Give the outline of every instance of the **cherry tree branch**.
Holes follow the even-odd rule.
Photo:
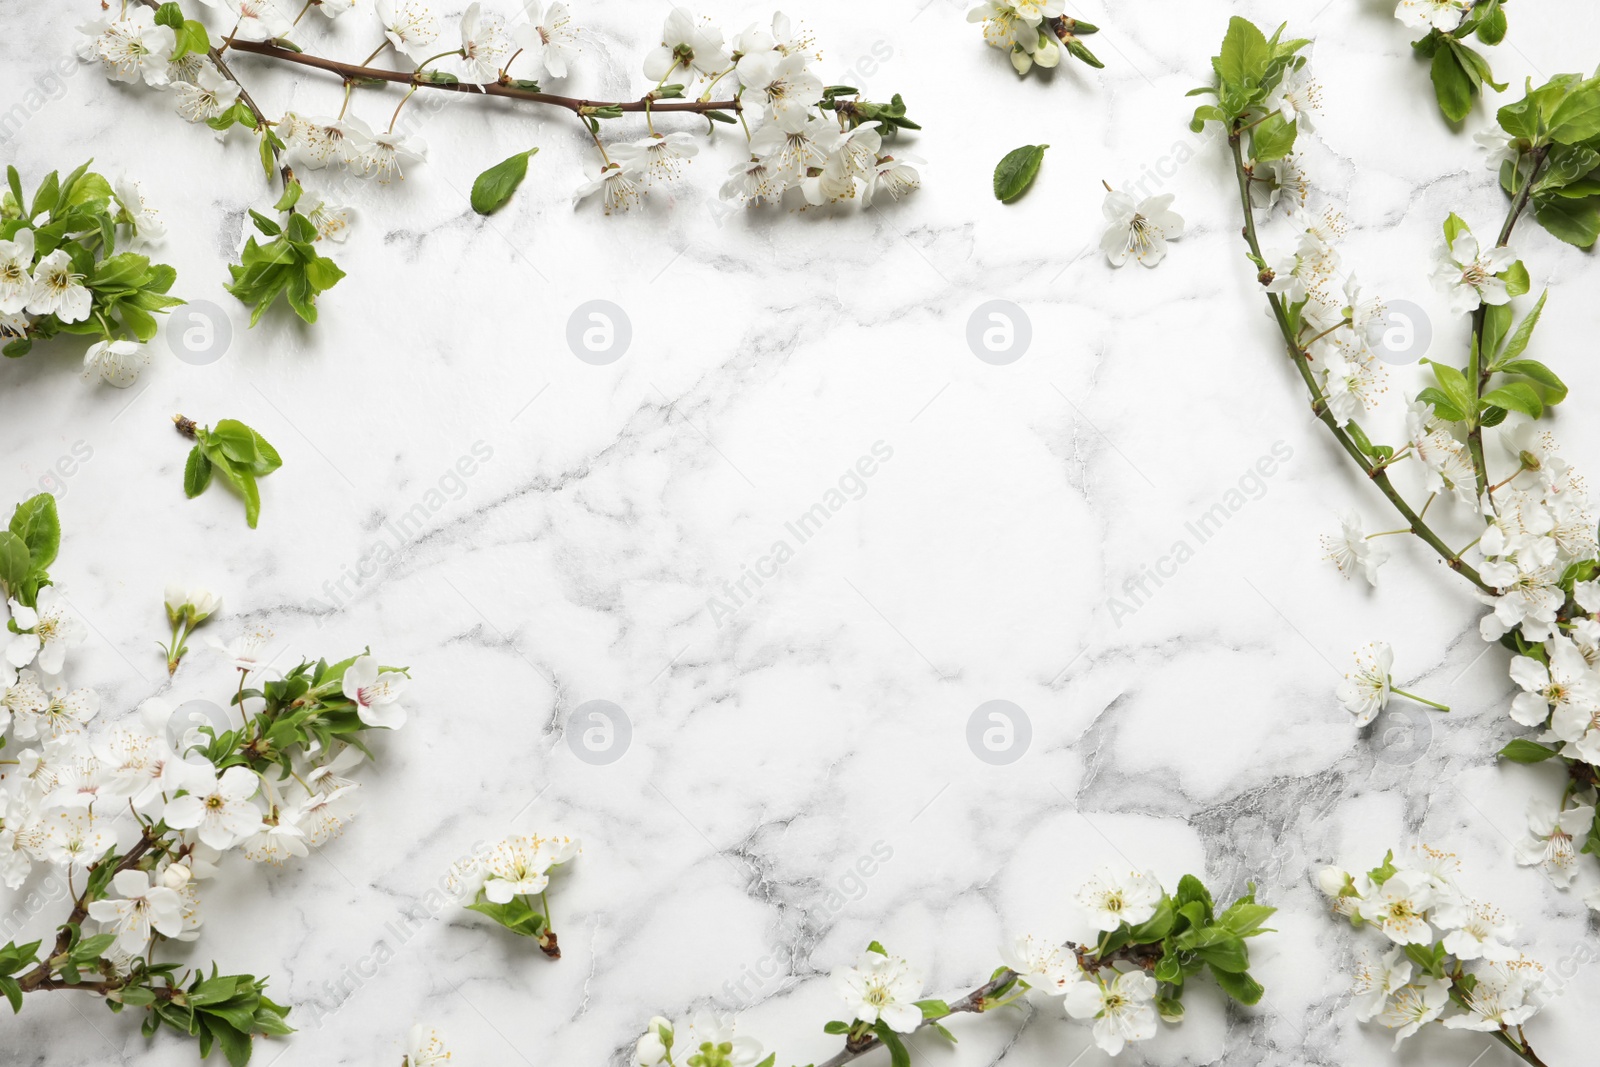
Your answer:
[[[1383,465],[1368,458],[1344,430],[1329,409],[1326,399],[1309,366],[1310,353],[1299,341],[1291,327],[1286,308],[1277,294],[1268,292],[1267,298],[1289,354],[1311,397],[1313,412],[1353,460],[1390,502],[1405,521],[1407,530],[1430,546],[1450,568],[1461,574],[1482,592],[1492,594],[1496,591],[1486,584],[1477,570],[1462,560],[1459,553],[1453,551],[1407,502],[1392,483]],[[1244,238],[1252,254],[1259,260],[1261,254],[1249,192],[1249,175],[1243,159],[1240,130],[1229,130],[1229,141],[1234,161],[1244,219]]]
[[[596,110],[614,110],[624,112],[685,112],[701,114],[713,111],[740,113],[743,109],[742,101],[737,98],[713,101],[662,100],[648,94],[636,100],[622,101],[598,101],[528,90],[512,84],[505,76],[498,83],[443,82],[430,80],[415,73],[353,64],[295,51],[271,43],[234,40],[229,43],[229,50],[257,55],[278,61],[316,69],[338,75],[347,83],[378,81],[407,85],[417,88],[509,98],[560,107],[581,115]]]

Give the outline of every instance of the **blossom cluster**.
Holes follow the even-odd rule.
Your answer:
[[[158,213],[145,202],[138,182],[125,175],[114,183],[83,165],[63,179],[54,171],[42,180],[31,198],[26,196],[16,168],[7,167],[8,186],[0,203],[0,339],[5,357],[27,355],[35,342],[67,333],[95,337],[84,353],[83,376],[123,388],[131,385],[150,358],[146,346],[157,330],[154,315],[184,301],[167,294],[177,277],[172,267],[154,263],[136,250],[160,239],[166,231]],[[119,240],[128,250],[117,251]]]
[[[1363,875],[1332,867],[1323,869],[1317,881],[1336,911],[1358,928],[1371,927],[1387,937],[1389,946],[1383,953],[1369,952],[1355,978],[1353,1007],[1358,1021],[1375,1021],[1395,1032],[1394,1048],[1432,1021],[1451,1029],[1502,1033],[1526,1049],[1520,1027],[1537,1012],[1548,989],[1545,969],[1514,946],[1516,927],[1497,908],[1469,896],[1458,882],[1462,864],[1455,855],[1423,844],[1397,863],[1391,850],[1382,865]]]
[[[829,980],[848,1008],[849,1018],[826,1023],[825,1033],[846,1037],[846,1051],[855,1055],[879,1046],[888,1048],[895,1063],[910,1063],[909,1036],[928,1026],[950,1041],[956,1040],[944,1024],[954,1015],[990,1011],[1016,1002],[1032,989],[1061,999],[1065,1015],[1091,1024],[1097,1046],[1114,1056],[1131,1043],[1155,1037],[1159,1019],[1175,1022],[1182,1019],[1185,978],[1208,971],[1232,998],[1246,1004],[1258,1003],[1263,991],[1249,975],[1246,939],[1268,932],[1263,924],[1275,909],[1255,902],[1253,890],[1218,912],[1206,887],[1191,875],[1183,877],[1175,894],[1166,893],[1154,873],[1108,867],[1088,879],[1072,901],[1096,935],[1095,943],[1082,945],[1028,934],[1001,948],[1003,965],[989,982],[954,1002],[926,997],[922,971],[874,940],[854,964],[833,970]],[[737,1032],[737,1021],[704,1014],[678,1023],[656,1016],[635,1045],[639,1067],[771,1067],[776,1055],[763,1057],[761,1043]]]
[[[271,634],[255,630],[226,645],[212,641],[239,676],[226,710],[199,700],[177,709],[166,699],[150,697],[133,714],[102,725],[100,700],[91,688],[70,688],[60,679],[86,630],[49,580],[47,568],[60,537],[53,502],[45,496],[23,504],[12,524],[40,564],[24,582],[6,581],[10,618],[0,654],[0,742],[14,755],[0,766],[0,882],[19,889],[41,865],[60,871],[79,892],[56,949],[37,960],[38,943],[0,947],[0,987],[18,1003],[24,991],[79,986],[83,970],[97,977],[81,987],[111,998],[116,1005],[169,1005],[182,992],[176,964],[156,963],[162,941],[193,941],[202,927],[201,885],[215,876],[231,851],[254,863],[280,864],[336,837],[358,809],[359,784],[351,775],[368,758],[362,732],[403,725],[405,673],[384,668],[368,653],[333,664],[304,662],[275,678],[266,657]],[[247,1058],[252,1033],[287,1033],[283,1009],[266,1000],[253,977],[197,975],[207,992],[184,1011],[158,1012],[148,1029],[163,1025],[200,1037],[204,1048],[214,1040]],[[170,589],[166,597],[175,632],[186,619],[198,626],[218,610],[219,598],[209,591]],[[86,923],[99,932],[79,934]]]
[[[1080,38],[1098,32],[1097,26],[1064,15],[1066,0],[986,0],[968,11],[968,22],[982,23],[984,40],[991,46],[1005,51],[1018,75],[1025,75],[1035,67],[1050,69],[1059,66],[1063,50],[1091,67],[1099,68],[1103,66]]]
[[[754,23],[729,37],[717,25],[678,6],[666,15],[659,45],[644,58],[643,74],[671,99],[703,88],[705,100],[720,83],[738,100],[748,140],[748,157],[734,164],[720,190],[723,199],[748,204],[776,203],[794,189],[812,206],[858,198],[867,206],[880,194],[896,200],[920,187],[919,157],[885,149],[885,138],[900,129],[916,129],[898,95],[887,105],[861,101],[853,87],[824,85],[811,66],[821,57],[812,39],[780,11],[767,23]],[[594,138],[601,158],[591,166],[591,180],[577,191],[579,200],[599,193],[606,213],[635,204],[647,182],[675,177],[685,161],[699,153],[698,141],[684,132],[663,135],[653,130],[644,139],[608,144]]]

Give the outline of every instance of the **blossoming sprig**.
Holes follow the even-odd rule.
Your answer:
[[[1505,91],[1505,84],[1495,82],[1487,58],[1465,42],[1473,37],[1485,45],[1498,45],[1507,33],[1507,20],[1501,0],[1399,0],[1394,16],[1411,29],[1427,29],[1427,35],[1411,44],[1418,56],[1431,60],[1430,76],[1440,111],[1453,122],[1461,122],[1471,110],[1485,82],[1498,91]]]
[[[1104,65],[1080,39],[1098,32],[1098,26],[1064,15],[1064,0],[986,0],[967,13],[968,22],[983,23],[983,37],[988,44],[1006,51],[1018,75],[1025,75],[1035,66],[1049,69],[1059,65],[1062,50],[1090,67],[1102,69]]]
[[[582,850],[576,839],[563,835],[535,835],[512,836],[497,842],[483,861],[473,858],[463,870],[452,872],[452,876],[469,893],[476,885],[476,898],[466,908],[487,916],[518,935],[533,938],[543,953],[551,959],[560,959],[559,941],[553,929],[547,891],[552,870],[574,858]]]
[[[874,940],[854,965],[835,970],[830,978],[852,1013],[849,1019],[826,1022],[824,1032],[845,1038],[845,1047],[817,1067],[837,1067],[884,1047],[898,1067],[912,1063],[909,1036],[928,1027],[953,1043],[957,1037],[944,1025],[956,1015],[981,1013],[1014,1004],[1031,989],[1062,998],[1067,1016],[1092,1022],[1097,1045],[1114,1056],[1129,1043],[1155,1036],[1158,1017],[1174,1023],[1183,1017],[1182,997],[1187,979],[1207,971],[1230,997],[1246,1006],[1259,1003],[1264,990],[1249,974],[1248,939],[1271,931],[1263,925],[1276,909],[1255,902],[1253,888],[1219,913],[1207,888],[1191,875],[1180,880],[1176,894],[1167,894],[1153,874],[1106,868],[1077,892],[1075,902],[1101,934],[1094,945],[1023,936],[1002,951],[1003,963],[987,981],[957,1000],[925,999],[922,972]],[[775,1054],[762,1059],[760,1043],[736,1033],[736,1022],[703,1015],[680,1025],[657,1016],[636,1044],[640,1066],[771,1067]]]
[[[597,154],[574,201],[598,195],[607,214],[634,206],[653,182],[675,180],[701,144],[688,132],[658,132],[657,120],[681,113],[704,117],[709,137],[719,123],[738,126],[746,138],[721,190],[723,199],[756,206],[788,200],[794,207],[907,195],[921,185],[916,156],[886,149],[884,137],[918,128],[898,93],[885,102],[867,99],[853,86],[825,86],[810,66],[819,57],[811,39],[780,12],[727,38],[721,29],[677,6],[667,14],[660,45],[641,64],[652,85],[634,100],[595,101],[543,91],[541,79],[565,79],[580,57],[580,32],[564,2],[523,6],[528,22],[509,31],[503,18],[473,2],[461,18],[459,45],[445,43],[439,21],[423,4],[378,2],[375,12],[385,43],[357,63],[313,55],[287,40],[294,27],[270,2],[224,5],[231,23],[219,37],[173,2],[130,0],[119,12],[88,23],[79,53],[115,79],[172,89],[180,116],[223,132],[239,126],[252,132],[267,179],[281,179],[280,221],[252,211],[255,228],[272,241],[262,246],[253,236],[232,272],[231,292],[252,308],[252,326],[281,295],[308,323],[316,317],[316,297],[344,276],[316,243],[344,238],[350,214],[318,190],[302,191],[296,172],[339,171],[386,185],[426,158],[426,146],[411,134],[407,105],[421,90],[495,96],[567,110],[581,123]],[[339,77],[346,89],[337,116],[269,115],[246,90],[230,64],[242,53]],[[488,167],[475,184],[474,206],[480,213],[502,207],[527,174],[528,152]],[[370,126],[355,115],[351,104],[391,85],[404,89],[385,127]],[[602,130],[628,117],[643,117],[646,135],[636,140],[602,138]],[[1051,19],[1057,33],[1087,56],[1074,35],[1093,29],[1059,17]],[[330,19],[354,8],[351,3],[308,0]],[[402,68],[372,65],[392,49]]]
[[[184,302],[167,294],[176,280],[176,271],[132,250],[166,232],[156,213],[145,204],[136,181],[125,178],[115,186],[85,163],[63,179],[54,171],[44,177],[31,198],[25,196],[17,169],[7,166],[7,189],[0,201],[0,339],[5,357],[25,356],[36,342],[68,333],[96,338],[84,353],[83,374],[122,388],[131,384],[150,359],[144,345],[157,333],[156,315]],[[119,239],[130,246],[128,251],[117,251]]]
[[[1508,709],[1513,722],[1540,732],[1507,743],[1499,754],[1518,763],[1561,759],[1569,779],[1558,803],[1534,805],[1529,819],[1534,841],[1518,851],[1519,862],[1543,865],[1558,885],[1570,885],[1576,852],[1600,853],[1593,788],[1600,779],[1600,548],[1584,484],[1538,423],[1568,392],[1557,372],[1527,355],[1545,301],[1543,296],[1519,321],[1511,301],[1531,290],[1530,273],[1510,245],[1516,226],[1528,212],[1555,237],[1581,247],[1593,246],[1600,232],[1600,78],[1561,74],[1499,110],[1496,167],[1512,204],[1493,244],[1486,249],[1457,214],[1448,217],[1433,279],[1471,329],[1464,366],[1429,360],[1433,379],[1406,408],[1401,445],[1377,444],[1355,419],[1382,396],[1373,335],[1382,328],[1382,304],[1364,296],[1351,274],[1336,295],[1330,287],[1340,264],[1335,242],[1343,230],[1334,211],[1316,219],[1298,210],[1290,217],[1301,236],[1296,252],[1269,261],[1260,248],[1253,194],[1259,162],[1292,151],[1298,127],[1267,87],[1286,49],[1247,21],[1234,18],[1214,65],[1219,103],[1198,108],[1193,125],[1222,121],[1234,159],[1246,246],[1289,357],[1305,385],[1314,413],[1358,468],[1392,504],[1403,522],[1396,531],[1421,539],[1493,609],[1479,621],[1480,635],[1511,650],[1510,677],[1522,691]],[[1385,558],[1353,514],[1329,554],[1345,572],[1362,571],[1370,581]],[[1480,535],[1460,549],[1450,547],[1426,518],[1434,503],[1458,509]],[[1414,460],[1428,497],[1414,508],[1390,479],[1389,467]],[[1474,548],[1482,558],[1475,567],[1466,557]],[[1487,429],[1500,447],[1487,448]]]
[[[258,432],[235,419],[220,420],[215,427],[203,427],[180,415],[173,418],[180,435],[195,441],[185,465],[184,490],[188,498],[195,498],[210,485],[213,469],[220,469],[227,480],[241,495],[245,504],[247,524],[252,530],[257,527],[260,510],[260,497],[257,479],[272,473],[283,464],[280,455]]]
[[[196,1039],[202,1057],[218,1046],[234,1067],[249,1061],[255,1036],[288,1034],[287,1008],[267,998],[261,978],[195,970],[157,959],[165,942],[197,940],[202,924],[200,885],[218,874],[228,852],[238,850],[250,861],[278,865],[336,837],[356,812],[359,784],[350,773],[370,756],[365,731],[402,726],[406,671],[384,668],[367,652],[333,664],[303,662],[276,678],[268,674],[268,634],[258,631],[224,647],[239,676],[227,705],[181,719],[158,697],[92,736],[89,727],[101,708],[94,690],[47,686],[29,664],[51,675],[63,670],[63,648],[83,633],[45,586],[30,609],[11,598],[11,637],[0,660],[0,740],[17,742],[16,758],[0,762],[0,883],[17,890],[43,865],[70,888],[71,908],[48,947],[44,941],[0,946],[0,991],[19,1012],[29,993],[68,990],[96,994],[114,1011],[143,1007],[146,1036],[164,1027]],[[24,503],[9,534],[53,557],[59,531],[53,506],[37,500]],[[172,593],[170,614],[198,625],[215,605],[205,595]]]
[[[188,651],[187,641],[194,631],[213,617],[220,607],[220,597],[212,591],[202,588],[187,589],[175,584],[168,584],[165,593],[165,609],[171,629],[170,642],[161,646],[166,655],[169,676],[175,673],[181,659]]]
[[[1336,689],[1336,694],[1341,703],[1355,718],[1358,725],[1367,725],[1382,711],[1386,709],[1392,696],[1401,696],[1442,712],[1450,712],[1449,707],[1394,686],[1392,677],[1393,649],[1388,643],[1379,642],[1356,654],[1356,671],[1347,673]]]
[[[1537,1012],[1549,990],[1545,969],[1512,945],[1517,929],[1498,909],[1469,897],[1458,882],[1461,865],[1456,856],[1423,844],[1398,864],[1391,849],[1380,866],[1361,876],[1332,866],[1319,873],[1319,886],[1333,900],[1333,910],[1357,928],[1374,928],[1387,937],[1389,947],[1382,956],[1369,952],[1356,977],[1354,1009],[1359,1022],[1375,1021],[1395,1031],[1394,1048],[1432,1021],[1445,1027],[1488,1033],[1528,1064],[1543,1067],[1522,1027]],[[1454,1006],[1458,1014],[1443,1014]]]

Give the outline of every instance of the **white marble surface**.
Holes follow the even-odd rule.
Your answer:
[[[1550,1064],[1580,1060],[1600,985],[1593,926],[1578,896],[1511,862],[1526,800],[1552,788],[1549,774],[1491,760],[1508,729],[1503,652],[1484,652],[1468,590],[1415,546],[1398,544],[1377,593],[1339,578],[1316,542],[1352,504],[1377,523],[1384,512],[1308,414],[1242,257],[1226,153],[1186,132],[1187,100],[1233,11],[1312,36],[1325,109],[1304,154],[1314,183],[1348,214],[1348,256],[1370,288],[1435,313],[1440,350],[1456,358],[1463,336],[1425,280],[1438,223],[1452,207],[1487,229],[1503,200],[1470,139],[1444,128],[1403,30],[1379,2],[1087,5],[1107,68],[1019,81],[950,0],[873,5],[820,0],[798,11],[825,49],[827,77],[906,95],[928,165],[924,191],[882,211],[728,213],[714,200],[733,138],[631,217],[572,209],[584,138],[569,118],[459,99],[422,124],[432,157],[394,188],[356,187],[361,216],[315,330],[275,313],[256,329],[220,286],[247,207],[268,201],[253,154],[176,120],[166,99],[70,63],[4,147],[28,181],[91,154],[106,173],[132,172],[164,213],[181,295],[226,309],[233,343],[211,366],[160,356],[132,392],[80,383],[70,345],[0,367],[0,500],[25,497],[75,447],[93,454],[57,486],[66,536],[55,576],[94,633],[71,671],[117,714],[151,693],[215,697],[228,672],[214,652],[196,650],[168,691],[157,650],[165,581],[210,582],[228,601],[218,634],[266,624],[289,657],[373,649],[414,669],[408,728],[380,741],[363,814],[339,841],[282,872],[234,862],[211,893],[197,958],[267,974],[303,1029],[261,1064],[395,1064],[413,1019],[441,1025],[462,1064],[617,1063],[648,1017],[707,1007],[746,977],[744,1027],[796,1063],[833,1052],[819,1025],[838,1011],[824,975],[875,937],[925,965],[931,993],[957,993],[989,974],[1003,936],[1072,930],[1068,893],[1093,865],[1120,855],[1173,881],[1190,870],[1231,891],[1258,879],[1281,932],[1253,945],[1268,1000],[1257,1010],[1224,1010],[1213,987],[1192,990],[1188,1021],[1124,1057],[1146,1064],[1513,1063],[1478,1034],[1431,1033],[1391,1055],[1386,1033],[1354,1023],[1345,992],[1355,938],[1327,915],[1307,873],[1331,859],[1362,867],[1419,836],[1462,853],[1473,885],[1521,919],[1530,951],[1571,976],[1531,1033]],[[475,842],[534,827],[580,834],[586,851],[552,891],[566,958],[556,965],[427,892]],[[1530,269],[1553,289],[1538,345],[1574,388],[1556,425],[1574,462],[1600,455],[1591,260],[1538,232],[1523,242]],[[40,1065],[190,1063],[192,1049],[82,1001],[40,996],[0,1031],[0,1061]],[[250,421],[282,450],[255,533],[222,491],[186,502],[173,413]],[[1412,736],[1359,736],[1331,694],[1353,648],[1376,638],[1395,644],[1399,677],[1456,706]],[[1101,1064],[1088,1030],[1041,1006],[963,1023],[953,1054],[918,1039],[933,1063]],[[1100,178],[1127,187],[1150,171],[1191,225],[1160,269],[1111,271],[1098,254]],[[1515,6],[1495,70],[1509,81],[1593,68],[1600,16],[1581,0]],[[590,97],[639,91],[638,61],[666,5],[578,3],[590,39],[572,89]],[[1276,446],[1293,454],[1219,533],[1119,627],[1106,602]],[[79,11],[0,0],[0,102],[18,102],[70,52]],[[706,606],[880,441],[893,457],[723,626]],[[1031,747],[1009,768],[985,765],[967,747],[968,716],[994,698],[1016,702],[1032,721]],[[981,363],[966,344],[967,318],[988,299],[1015,301],[1032,321],[1032,346],[1009,366]],[[634,341],[613,365],[581,363],[564,340],[569,314],[595,298],[624,308]],[[240,57],[237,69],[267,109],[335,110],[338,83]],[[625,709],[632,745],[609,766],[580,762],[565,740],[567,716],[595,698]],[[513,205],[489,222],[470,213],[464,192],[480,168],[532,143],[543,147]],[[1006,150],[1028,141],[1053,144],[1034,192],[1012,207],[990,199],[989,170]],[[328,594],[421,501],[426,523],[356,596]],[[310,49],[358,59],[376,32],[356,21],[304,35]],[[1399,368],[1379,421],[1397,421],[1416,368]],[[480,441],[493,455],[456,489],[449,472]],[[874,847],[893,854],[857,889],[850,872]],[[358,114],[377,120],[397,97],[357,96]],[[756,9],[706,8],[737,27]]]

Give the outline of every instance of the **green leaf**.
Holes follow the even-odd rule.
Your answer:
[[[257,230],[266,236],[275,237],[282,233],[282,228],[277,222],[250,208],[249,214]]]
[[[1470,226],[1456,213],[1450,212],[1443,225],[1443,231],[1445,239],[1447,245],[1453,245],[1458,237],[1463,233],[1470,233]]]
[[[1545,290],[1534,306],[1524,318],[1505,346],[1498,358],[1512,360],[1519,356],[1526,350],[1542,313],[1549,290]]]
[[[1476,14],[1478,21],[1476,35],[1481,42],[1491,46],[1499,44],[1505,37],[1507,30],[1507,18],[1501,5],[1501,0],[1488,0]]]
[[[1584,249],[1590,248],[1600,236],[1600,209],[1596,206],[1600,198],[1576,199],[1558,196],[1541,196],[1535,198],[1535,218],[1545,229],[1560,240]]]
[[[36,191],[27,216],[30,221],[45,212],[53,209],[58,201],[60,191],[59,178],[57,172],[53,171],[47,175]]]
[[[1260,29],[1244,18],[1235,16],[1230,19],[1229,27],[1215,62],[1216,70],[1225,88],[1232,88],[1247,93],[1259,84],[1272,57],[1266,38]]]
[[[482,215],[492,214],[507,202],[526,176],[529,160],[540,150],[536,147],[524,152],[517,153],[489,168],[479,175],[473,185],[470,199],[473,210]]]
[[[183,24],[184,18],[180,5],[174,2],[161,3],[155,14],[155,24],[176,29]]]
[[[1521,412],[1537,419],[1543,415],[1544,404],[1536,391],[1529,385],[1519,382],[1513,382],[1498,388],[1483,396],[1481,403]]]
[[[282,466],[282,460],[277,450],[252,428],[250,432],[253,436],[258,458],[252,467],[252,473],[259,477],[269,474],[278,469]]]
[[[1202,131],[1206,122],[1211,121],[1225,122],[1228,118],[1221,108],[1210,104],[1197,106],[1190,124],[1191,131],[1198,133]]]
[[[941,1018],[951,1013],[949,1004],[943,1000],[935,999],[915,1001],[916,1006],[921,1009],[924,1019],[930,1019]]]
[[[1448,406],[1461,413],[1462,417],[1475,411],[1473,394],[1462,371],[1430,359],[1430,364],[1441,389],[1448,398]]]
[[[1258,124],[1252,132],[1252,153],[1256,160],[1265,162],[1281,159],[1292,153],[1297,133],[1297,122],[1286,122],[1280,112],[1273,112]]]
[[[1526,294],[1531,288],[1530,276],[1524,263],[1520,259],[1496,276],[1505,282],[1509,296],[1514,297]]]
[[[255,443],[256,435],[252,429],[241,422],[231,419],[222,419],[210,431],[210,439],[231,459],[248,466],[254,464],[258,458],[258,453]]]
[[[31,569],[30,551],[22,538],[9,531],[0,532],[0,586],[3,586],[7,595],[28,602],[20,595]]]
[[[1151,944],[1161,941],[1172,930],[1177,918],[1177,912],[1172,898],[1163,895],[1151,917],[1144,922],[1131,927],[1127,940],[1133,944]]]
[[[84,173],[76,179],[66,191],[65,203],[67,207],[75,208],[90,205],[109,202],[115,195],[110,183],[101,175],[94,173]]]
[[[1507,303],[1498,305],[1484,305],[1484,322],[1481,343],[1481,349],[1486,362],[1499,352],[1507,332],[1510,328],[1514,317],[1513,308]]]
[[[15,1014],[20,1013],[23,1003],[23,992],[19,984],[15,979],[8,977],[0,977],[0,993],[3,993],[11,1005]]]
[[[1276,908],[1255,903],[1249,899],[1242,899],[1233,904],[1217,919],[1217,923],[1240,937],[1249,937],[1268,932],[1262,928],[1265,921],[1276,912]]]
[[[48,567],[57,558],[61,533],[55,498],[49,494],[39,494],[18,505],[10,521],[9,530],[23,541],[31,555],[31,566],[38,571]]]
[[[1565,98],[1556,108],[1550,119],[1549,137],[1558,144],[1571,145],[1590,140],[1600,134],[1600,83],[1589,82]]]
[[[911,1057],[901,1036],[884,1023],[880,1021],[874,1025],[873,1030],[890,1053],[891,1061],[891,1067],[911,1067]]]
[[[191,451],[186,462],[184,476],[184,489],[186,496],[191,499],[199,495],[208,487],[212,473],[212,463],[206,456],[201,446],[197,443]]]
[[[1025,145],[1007,153],[996,167],[993,176],[993,191],[997,200],[1008,203],[1017,199],[1031,186],[1040,168],[1047,145]]]
[[[1557,750],[1520,737],[1511,741],[1499,751],[1500,755],[1514,762],[1526,764],[1538,763],[1559,756]]]
[[[1460,122],[1471,112],[1472,99],[1476,89],[1455,48],[1440,48],[1433,55],[1431,66],[1431,77],[1439,107],[1446,117],[1453,122]]]
[[[1557,405],[1568,396],[1568,389],[1565,383],[1556,373],[1540,362],[1532,360],[1516,360],[1497,367],[1500,373],[1520,375],[1531,379],[1544,387],[1547,391],[1542,398],[1547,407]]]
[[[1264,988],[1245,971],[1231,972],[1211,966],[1211,974],[1218,984],[1228,996],[1244,1005],[1256,1005],[1264,994]]]
[[[1214,907],[1212,896],[1201,880],[1192,875],[1185,875],[1180,878],[1175,899],[1180,910],[1192,903],[1202,904],[1202,915],[1205,920],[1210,920]]]

